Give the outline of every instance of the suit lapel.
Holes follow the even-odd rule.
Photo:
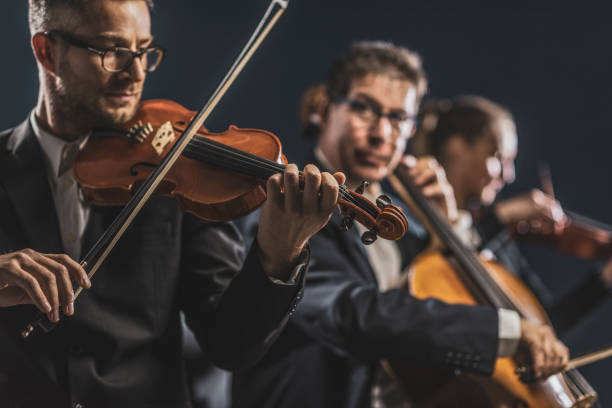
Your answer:
[[[61,242],[56,210],[50,189],[45,164],[45,158],[28,119],[13,131],[6,146],[8,150],[5,160],[0,160],[0,177],[23,230],[25,236],[31,248],[44,253],[63,253]],[[1,216],[10,216],[3,213]]]

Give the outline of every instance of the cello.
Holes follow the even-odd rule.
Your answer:
[[[432,238],[430,248],[416,257],[408,270],[406,282],[412,295],[421,299],[433,297],[448,303],[473,305],[482,304],[517,311],[522,318],[544,324],[550,324],[545,311],[531,291],[516,277],[497,263],[481,259],[463,244],[446,220],[422,194],[413,182],[397,171],[389,180],[396,191],[423,223]],[[413,361],[388,360],[382,363],[387,371],[415,401],[416,406],[435,407],[455,407],[459,406],[480,407],[591,407],[597,399],[597,394],[577,370],[571,370],[529,383],[523,382],[517,374],[518,363],[512,358],[499,358],[496,363],[492,377],[463,373],[459,370],[449,373],[430,367],[421,367]]]

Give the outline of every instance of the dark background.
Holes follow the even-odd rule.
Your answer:
[[[287,11],[208,121],[208,129],[222,131],[230,124],[271,130],[279,136],[289,157],[297,160],[312,148],[312,141],[301,139],[297,115],[297,101],[306,87],[323,80],[331,63],[354,40],[371,39],[390,40],[418,51],[423,57],[430,81],[430,96],[445,97],[465,93],[482,94],[508,107],[515,114],[519,137],[519,154],[517,160],[517,182],[504,190],[503,195],[513,195],[538,186],[537,165],[542,159],[550,164],[557,197],[565,207],[611,224],[609,178],[612,168],[610,154],[612,125],[608,119],[612,110],[612,91],[609,74],[612,70],[612,28],[606,8],[581,5],[548,7],[520,2],[494,4],[452,0],[431,2],[340,0],[292,0]],[[266,8],[268,0],[180,1],[158,0],[153,15],[153,31],[158,42],[170,50],[159,70],[149,77],[145,98],[171,98],[194,110],[203,103],[238,53]],[[38,86],[36,67],[28,44],[27,1],[4,1],[0,36],[3,40],[1,86],[4,102],[0,111],[0,128],[7,128],[20,123],[35,104]],[[593,265],[532,245],[524,250],[555,294],[562,295]],[[608,301],[563,338],[574,354],[612,342],[612,329],[609,324],[612,302]],[[612,406],[612,389],[608,387],[612,369],[612,359],[591,365],[581,370],[599,393],[602,406]]]

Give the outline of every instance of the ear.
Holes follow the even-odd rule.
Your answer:
[[[42,33],[36,33],[31,39],[31,46],[36,60],[46,71],[52,74],[55,74],[56,68],[55,70],[56,54],[55,41],[48,36]]]
[[[316,111],[320,117],[323,125],[327,122],[330,108],[331,108],[331,102],[328,96],[324,95],[318,102],[316,107]]]

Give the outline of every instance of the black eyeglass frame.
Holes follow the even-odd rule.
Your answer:
[[[395,120],[400,124],[403,122],[412,121],[415,127],[417,123],[417,115],[411,115],[404,111],[402,111],[406,116],[398,116],[399,112],[395,112],[383,113],[379,107],[372,103],[365,101],[356,99],[348,98],[334,98],[332,102],[339,103],[346,103],[350,108],[355,109],[367,109],[372,111],[376,116],[376,121],[372,123],[377,123],[382,117],[386,117],[391,123]]]
[[[102,68],[108,72],[115,73],[121,72],[129,69],[136,57],[140,59],[145,54],[155,51],[160,53],[159,61],[154,65],[145,67],[145,72],[154,72],[163,60],[167,52],[167,50],[156,44],[150,44],[147,48],[137,51],[133,51],[124,47],[110,47],[102,48],[96,47],[79,40],[67,33],[56,30],[50,30],[43,33],[45,36],[52,37],[57,37],[71,45],[83,49],[100,57]],[[118,51],[126,52],[131,55],[130,59],[126,62],[125,66],[120,69],[110,69],[104,65],[104,60],[108,52],[116,52]]]

